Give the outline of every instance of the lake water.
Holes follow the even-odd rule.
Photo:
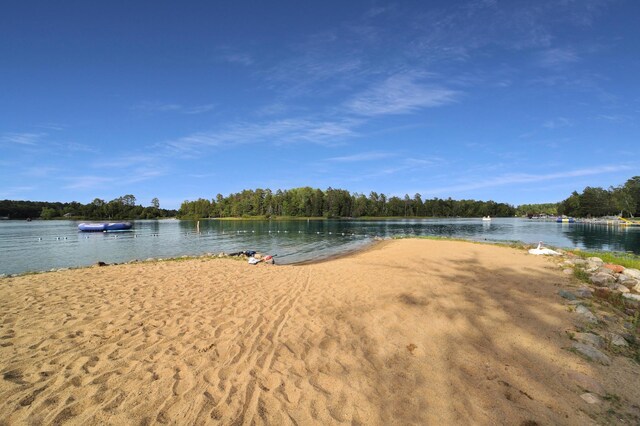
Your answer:
[[[566,224],[515,218],[497,218],[489,222],[473,219],[414,219],[365,221],[353,220],[234,221],[200,220],[200,233],[196,232],[196,221],[160,220],[135,221],[134,227],[130,232],[108,233],[78,233],[76,221],[0,221],[0,275],[90,265],[97,262],[118,263],[138,259],[175,257],[185,255],[253,250],[277,255],[276,261],[281,264],[315,260],[360,249],[373,241],[373,237],[414,236],[440,236],[482,241],[519,241],[532,244],[541,241],[550,246],[609,251],[624,251],[640,254],[640,227],[610,227],[586,224]]]

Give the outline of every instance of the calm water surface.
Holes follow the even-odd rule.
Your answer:
[[[277,255],[277,263],[292,263],[319,259],[356,250],[370,243],[374,237],[413,236],[438,236],[460,238],[479,241],[518,241],[529,243],[540,241],[556,247],[611,251],[625,251],[640,254],[640,227],[612,227],[584,224],[564,224],[515,218],[497,218],[488,223],[473,219],[420,219],[367,221],[351,220],[273,221],[228,221],[208,220],[200,221],[200,233],[196,232],[196,222],[172,220],[152,221],[136,221],[131,232],[107,233],[78,233],[76,221],[0,221],[0,275],[88,265],[101,261],[109,263],[200,254],[252,250]]]

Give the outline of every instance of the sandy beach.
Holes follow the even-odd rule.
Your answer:
[[[577,321],[557,291],[572,284],[573,276],[564,275],[552,259],[529,255],[524,250],[463,242],[423,240],[385,241],[364,252],[315,264],[287,266],[259,264],[252,266],[238,260],[204,258],[97,267],[0,279],[0,424],[258,424],[285,425],[334,424],[377,425],[508,424],[513,425],[600,424],[611,401],[591,405],[581,398],[584,380],[596,381],[621,404],[640,406],[638,365],[626,357],[614,356],[610,367],[591,362],[572,351],[568,332]]]

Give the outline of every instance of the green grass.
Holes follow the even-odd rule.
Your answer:
[[[577,250],[571,252],[576,255],[584,258],[593,257],[598,257],[606,263],[610,263],[620,265],[629,268],[640,269],[640,256],[633,254],[629,253],[613,252],[588,252]]]
[[[580,268],[575,268],[573,271],[574,277],[581,281],[586,283],[590,283],[590,276],[584,269]]]

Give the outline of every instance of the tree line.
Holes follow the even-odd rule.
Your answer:
[[[87,204],[76,202],[69,203],[7,200],[0,200],[0,218],[21,219],[53,219],[57,218],[121,220],[126,219],[150,219],[176,216],[187,219],[237,217],[268,217],[276,216],[340,218],[345,217],[467,217],[492,216],[496,217],[545,215],[564,215],[578,217],[596,217],[618,215],[625,217],[640,217],[640,175],[627,180],[624,184],[606,189],[598,187],[587,187],[579,194],[576,190],[566,199],[558,203],[524,204],[516,208],[508,204],[491,201],[459,200],[434,198],[423,200],[421,195],[398,197],[370,191],[369,195],[330,188],[324,191],[316,188],[305,187],[274,191],[266,189],[245,190],[225,196],[219,194],[214,198],[183,202],[179,210],[162,209],[157,198],[152,199],[149,206],[138,205],[135,196],[128,194],[107,202],[98,198]]]
[[[562,215],[585,218],[609,216],[636,217],[640,216],[640,176],[636,176],[629,179],[622,185],[612,186],[607,189],[599,187],[585,187],[582,192],[573,191],[569,197],[559,203],[533,204],[525,204],[518,206],[516,214],[520,216],[549,215]]]
[[[606,189],[599,187],[587,187],[580,193],[574,191],[569,197],[558,204],[558,214],[570,216],[583,217],[597,217],[618,215],[624,217],[633,217],[640,216],[640,176],[636,176],[627,180],[624,184]]]
[[[50,202],[28,201],[4,200],[0,201],[0,217],[12,219],[52,219],[65,218],[98,220],[151,219],[166,217],[174,217],[178,214],[176,210],[169,210],[160,208],[160,204],[157,198],[152,199],[149,206],[136,205],[136,196],[128,194],[107,202],[98,198],[87,204],[82,204],[78,202]]]
[[[516,210],[512,205],[491,201],[459,200],[434,198],[423,200],[419,193],[411,197],[407,194],[403,198],[372,192],[368,195],[330,188],[324,191],[320,189],[308,187],[274,191],[266,189],[245,190],[225,196],[218,194],[214,199],[200,199],[193,201],[183,201],[178,212],[178,217],[185,218],[264,217],[268,218],[274,216],[339,218],[344,217],[476,217],[483,216],[513,216]]]

